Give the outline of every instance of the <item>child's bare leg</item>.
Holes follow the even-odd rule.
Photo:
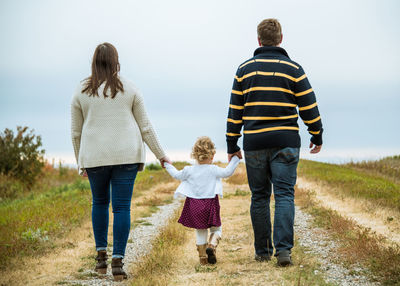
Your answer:
[[[197,249],[199,253],[200,264],[204,265],[208,263],[207,259],[207,255],[206,251],[207,247],[208,229],[196,229],[196,239]]]

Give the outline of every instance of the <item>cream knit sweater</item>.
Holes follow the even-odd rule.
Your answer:
[[[118,93],[113,100],[110,96],[104,99],[103,93],[104,83],[100,86],[98,91],[99,97],[95,96],[89,96],[81,92],[83,85],[79,85],[73,97],[71,105],[71,129],[72,141],[79,170],[82,175],[84,168],[111,165],[141,163],[139,170],[143,170],[143,166],[145,161],[145,154],[144,141],[159,160],[166,155],[165,154],[158,140],[155,132],[148,118],[145,110],[142,96],[138,89],[129,81],[121,77],[120,78],[124,88],[124,93]]]

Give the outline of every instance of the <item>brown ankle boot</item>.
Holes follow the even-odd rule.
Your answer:
[[[111,264],[112,268],[112,272],[114,279],[114,281],[122,281],[123,279],[127,279],[127,275],[123,269],[123,265],[122,258],[112,258],[112,262]]]
[[[208,257],[207,259],[209,264],[214,264],[217,262],[216,253],[216,249],[218,245],[221,238],[218,234],[216,234],[212,233],[210,236],[208,245],[207,246],[206,253]]]
[[[101,251],[96,252],[98,253],[96,258],[97,262],[95,269],[95,271],[99,273],[100,274],[106,274],[107,272],[107,254],[105,250]]]
[[[205,245],[197,245],[197,249],[199,253],[200,264],[202,265],[206,265],[208,263],[207,258],[206,250],[207,246],[207,244],[203,244]]]

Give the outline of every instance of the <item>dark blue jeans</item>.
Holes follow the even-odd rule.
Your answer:
[[[123,258],[124,256],[130,229],[131,222],[130,213],[131,201],[134,183],[138,170],[139,164],[125,164],[123,165],[116,165],[95,167],[86,169],[90,183],[92,194],[92,223],[96,246],[96,250],[106,250],[107,246],[107,240],[109,219],[110,187],[111,185],[112,209],[114,214],[113,231],[113,258]]]
[[[296,182],[297,174],[297,167],[299,159],[299,148],[285,147],[287,148],[272,148],[254,151],[245,151],[245,158],[248,180],[252,194],[250,210],[255,240],[254,244],[256,254],[262,256],[273,256],[273,249],[271,235],[270,202],[271,190],[271,182],[273,187],[275,202],[275,211],[273,233],[273,240],[275,248],[275,255],[282,251],[287,250],[290,252],[293,246],[293,230],[295,210],[294,205],[294,186]]]

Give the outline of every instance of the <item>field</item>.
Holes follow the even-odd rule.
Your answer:
[[[376,161],[337,165],[304,160],[300,161],[296,191],[296,203],[299,211],[312,216],[311,223],[305,231],[336,244],[336,254],[329,258],[329,263],[346,268],[348,279],[356,280],[359,275],[370,281],[353,285],[400,285],[400,155]],[[26,190],[19,186],[15,187],[18,191],[3,198],[0,203],[0,250],[3,258],[0,262],[0,285],[81,285],[71,280],[88,281],[100,279],[85,271],[94,267],[94,245],[90,222],[90,208],[91,200],[90,187],[87,180],[78,176],[75,170],[47,165],[44,174],[32,189]],[[297,232],[293,256],[294,266],[287,268],[277,268],[275,259],[267,263],[254,262],[253,237],[249,209],[251,194],[247,184],[245,168],[242,163],[233,176],[224,181],[224,197],[221,201],[221,214],[223,221],[223,238],[218,249],[218,264],[200,267],[195,247],[194,232],[176,223],[179,212],[179,208],[154,240],[148,242],[152,246],[151,251],[139,261],[130,265],[127,269],[130,275],[127,285],[189,285],[225,285],[340,285],[338,278],[323,265],[320,254],[310,251],[304,244],[305,237]],[[145,218],[157,213],[160,206],[171,204],[172,195],[178,183],[157,165],[151,165],[137,176],[132,203],[132,221],[133,229],[138,226],[147,226]],[[181,169],[186,163],[180,162],[175,165]]]

